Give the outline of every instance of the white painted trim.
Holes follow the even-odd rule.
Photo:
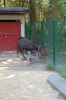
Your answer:
[[[18,20],[22,19],[23,16],[21,15],[0,15],[0,20]]]
[[[20,21],[21,21],[21,36],[24,37],[25,37],[25,26],[24,15]]]

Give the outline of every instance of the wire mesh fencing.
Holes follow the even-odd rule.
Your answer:
[[[29,25],[30,24],[30,26],[30,27],[29,26],[28,29],[29,30],[25,32],[28,32],[26,33],[30,35],[27,36],[31,38],[32,36],[34,40],[43,47],[44,47],[44,46],[48,48],[48,63],[53,64],[55,68],[54,69],[65,77],[66,75],[65,76],[66,68],[66,19],[49,19],[51,20],[46,20],[44,21],[31,23],[29,22],[28,25]],[[32,30],[30,28],[31,28],[31,25],[32,25],[33,25]]]

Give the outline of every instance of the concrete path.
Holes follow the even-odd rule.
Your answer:
[[[27,65],[27,61],[21,60],[19,57],[18,59],[15,53],[0,53],[0,100],[65,100],[65,98],[57,91],[51,86],[50,85],[47,81],[48,76],[54,72],[52,72],[46,71],[46,67],[45,69],[46,64],[38,63],[33,64],[29,65]]]

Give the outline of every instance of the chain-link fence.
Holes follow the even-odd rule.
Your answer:
[[[56,20],[58,19],[50,19],[52,20],[48,20],[40,22],[35,22],[34,24],[30,23],[32,24],[29,26],[34,25],[35,23],[35,28],[33,28],[32,32],[27,31],[28,33],[26,34],[30,34],[30,38],[32,35],[33,39],[34,39],[40,44],[43,46],[46,46],[48,49],[48,63],[53,64],[55,66],[55,70],[65,75],[66,67],[66,20],[64,19]],[[29,31],[29,28],[28,29]]]

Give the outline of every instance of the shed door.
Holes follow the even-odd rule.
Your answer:
[[[19,26],[21,26],[19,21],[10,21],[12,22],[8,21],[7,22],[5,21],[0,21],[0,51],[12,51],[17,49],[17,44],[18,36],[19,38],[21,31],[20,33],[21,27]]]

